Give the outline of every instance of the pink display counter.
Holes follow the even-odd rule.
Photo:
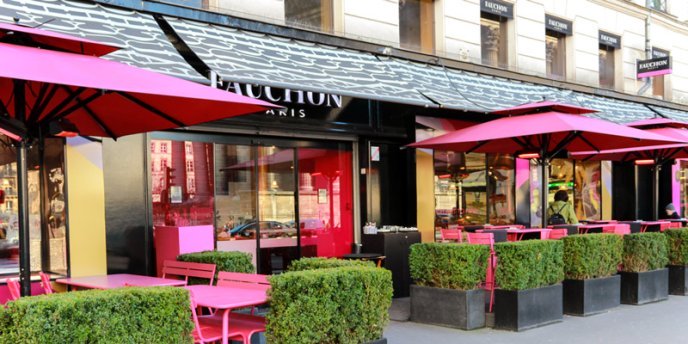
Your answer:
[[[164,260],[176,260],[176,257],[180,254],[205,251],[210,250],[214,250],[214,228],[210,225],[202,226],[155,226],[154,231],[154,244],[156,252],[156,259],[157,275],[162,277],[162,265]]]

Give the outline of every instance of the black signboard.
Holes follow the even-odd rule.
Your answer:
[[[666,57],[670,56],[670,52],[669,51],[658,48],[653,47],[652,50],[652,58],[655,58]]]
[[[508,2],[497,0],[481,0],[480,4],[480,8],[482,12],[488,13],[502,17],[513,18],[513,4]]]
[[[651,77],[660,75],[669,74],[672,72],[671,61],[671,56],[665,56],[663,57],[658,57],[646,60],[639,60],[637,63],[637,78]]]
[[[545,17],[545,25],[546,29],[563,34],[568,36],[572,34],[572,25],[573,25],[572,21],[567,20],[546,14]]]
[[[621,37],[607,32],[601,31],[599,31],[599,44],[602,45],[616,49],[620,49],[621,47]]]

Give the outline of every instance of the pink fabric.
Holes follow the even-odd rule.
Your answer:
[[[492,114],[507,115],[519,115],[540,112],[544,112],[549,110],[562,113],[575,114],[581,114],[598,112],[597,110],[566,104],[549,101],[540,101],[542,102],[529,103],[510,108],[493,111]]]
[[[665,118],[652,118],[648,119],[642,120],[626,123],[627,126],[633,127],[641,129],[645,128],[660,127],[688,128],[688,122],[679,121],[671,119]]]
[[[185,285],[185,280],[166,279],[154,277],[129,274],[113,274],[109,275],[80,277],[57,279],[56,282],[70,286],[89,289],[112,289],[127,286],[138,286],[142,287],[159,286],[181,286]]]
[[[0,97],[14,118],[13,85],[13,80],[26,80],[32,91],[26,93],[28,106],[35,104],[39,88],[45,84],[65,85],[56,91],[45,108],[37,117],[37,122],[42,121],[63,100],[69,98],[69,92],[73,92],[82,87],[86,89],[81,95],[81,100],[100,94],[100,96],[88,104],[88,109],[78,106],[65,117],[75,125],[81,135],[117,137],[136,133],[174,128],[181,126],[158,115],[153,111],[127,99],[116,91],[132,96],[187,126],[260,111],[274,106],[266,102],[172,77],[91,56],[80,55],[0,43]],[[110,133],[103,127],[109,127]]]
[[[91,40],[59,33],[46,30],[5,23],[0,23],[0,39],[5,39],[9,36],[8,33],[12,32],[14,36],[18,33],[27,35],[36,43],[45,48],[51,48],[80,54],[96,56],[101,56],[122,49],[116,46]]]
[[[620,224],[616,223],[614,227],[609,227],[603,228],[603,233],[611,233],[621,235],[630,234],[630,225],[628,224],[622,223]]]
[[[409,145],[418,148],[427,148],[465,152],[470,151],[486,153],[502,153],[515,154],[529,151],[516,142],[513,138],[519,138],[528,142],[533,146],[532,151],[536,153],[542,145],[538,139],[543,135],[549,136],[548,153],[552,153],[553,148],[573,131],[580,132],[585,139],[577,138],[571,141],[564,149],[570,151],[585,151],[593,149],[585,140],[589,142],[600,150],[667,144],[686,143],[688,140],[678,140],[653,133],[597,119],[576,115],[552,112],[503,118],[480,124]]]

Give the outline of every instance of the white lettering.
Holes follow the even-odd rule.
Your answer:
[[[314,95],[313,92],[307,92],[307,99],[309,104],[316,106],[320,106],[324,104],[325,102],[325,95],[322,93],[318,93],[318,99],[317,103],[314,99]]]
[[[493,3],[489,1],[485,0],[484,3],[485,7],[492,9],[499,12],[507,12],[508,10],[507,6],[501,4]]]
[[[267,86],[265,87],[264,88],[264,92],[267,99],[271,101],[276,102],[281,100],[281,97],[276,97],[276,98],[272,95],[272,91],[271,87]]]

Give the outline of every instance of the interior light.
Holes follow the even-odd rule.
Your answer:
[[[540,158],[540,154],[539,153],[535,153],[532,152],[528,153],[523,153],[518,155],[517,157],[521,159],[536,159]]]
[[[654,159],[638,159],[640,160],[635,160],[635,165],[654,165],[655,163]]]

